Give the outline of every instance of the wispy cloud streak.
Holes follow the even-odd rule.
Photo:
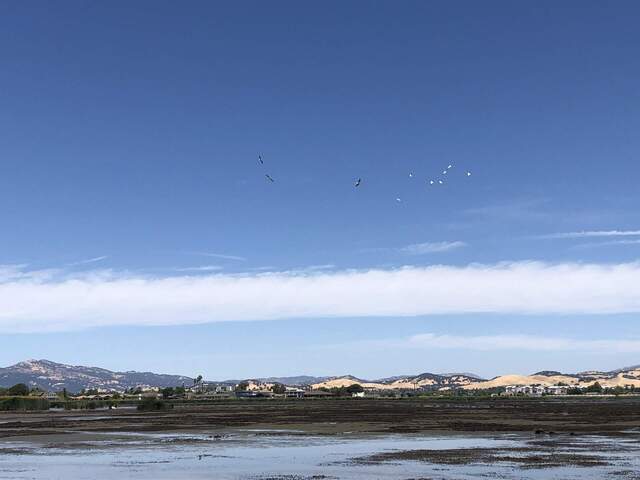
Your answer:
[[[102,261],[108,258],[109,257],[105,255],[103,256],[99,256],[67,264],[67,266],[79,266],[83,265],[90,264]]]
[[[445,252],[465,247],[467,244],[461,241],[442,241],[440,242],[427,242],[409,245],[400,249],[400,252],[411,255],[420,255]]]
[[[201,265],[203,266],[185,267],[175,268],[174,271],[181,272],[210,272],[219,271],[223,269],[221,266],[215,265]]]
[[[603,230],[601,231],[589,231],[569,232],[557,233],[539,236],[538,238],[547,239],[569,239],[588,238],[611,237],[625,237],[640,236],[640,230]]]
[[[225,260],[242,261],[242,262],[247,261],[246,257],[216,253],[204,252],[189,252],[194,255],[198,255],[213,258],[217,258]]]

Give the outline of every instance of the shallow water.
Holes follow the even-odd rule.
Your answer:
[[[157,433],[147,434],[132,433],[71,435],[33,437],[26,441],[17,438],[0,441],[0,479],[139,479],[273,479],[298,480],[323,475],[327,478],[348,479],[413,479],[418,478],[451,479],[501,478],[506,479],[563,479],[640,478],[640,446],[636,435],[609,438],[592,436],[573,438],[557,436],[553,438],[526,435],[464,436],[402,435],[370,436],[354,435],[314,436],[292,431],[237,430],[221,436],[212,434]],[[605,466],[536,468],[527,468],[507,462],[489,464],[477,463],[455,465],[406,460],[370,464],[353,462],[353,458],[384,452],[425,449],[429,450],[485,448],[497,449],[529,447],[526,453],[570,453],[578,455],[600,455],[611,464]],[[558,442],[556,446],[539,446],[529,442],[539,441]]]

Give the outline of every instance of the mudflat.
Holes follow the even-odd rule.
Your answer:
[[[224,430],[237,427],[263,429],[291,430],[305,434],[326,435],[345,433],[370,433],[381,434],[404,433],[462,433],[533,432],[542,435],[563,434],[567,435],[596,434],[612,436],[630,430],[640,429],[640,397],[576,397],[529,399],[445,399],[439,398],[371,399],[273,400],[218,401],[199,405],[186,403],[176,404],[170,410],[155,412],[139,412],[133,408],[87,411],[57,411],[25,413],[9,412],[0,413],[0,438],[23,436],[68,434],[75,432],[158,432],[175,431],[188,432]]]

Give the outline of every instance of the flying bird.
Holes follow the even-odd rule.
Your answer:
[[[444,174],[446,175],[447,174],[447,170],[445,170],[441,173]]]
[[[438,182],[441,186],[444,182],[442,180],[438,180]]]
[[[269,174],[265,174],[266,179],[272,183],[276,182],[275,181]]]
[[[397,197],[396,200],[398,203],[402,202],[401,198]]]
[[[434,185],[435,181],[434,183],[434,180],[430,180],[429,183],[430,185]]]
[[[411,178],[413,177],[413,173],[411,171],[408,176]]]
[[[258,157],[258,161],[262,166],[264,163],[264,162],[261,154],[260,153]]]
[[[467,177],[471,176],[473,174],[469,171],[466,172]]]
[[[454,166],[451,164],[449,164],[447,168],[448,169],[450,169]]]
[[[361,177],[360,179],[359,177],[354,184],[355,187],[359,187],[362,181]]]

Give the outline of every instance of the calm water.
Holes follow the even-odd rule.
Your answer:
[[[355,464],[349,459],[392,450],[533,447],[526,442],[533,440],[530,436],[509,435],[489,437],[395,435],[391,436],[310,436],[284,431],[274,432],[241,430],[216,438],[209,434],[94,434],[31,438],[27,441],[10,440],[0,441],[0,479],[138,479],[272,479],[298,480],[323,475],[329,478],[346,479],[413,479],[417,478],[456,479],[498,478],[507,479],[640,479],[640,447],[636,434],[618,438],[582,437],[571,442],[578,442],[579,448],[561,443],[550,452],[567,452],[579,454],[600,454],[612,464],[607,466],[585,467],[525,468],[509,463],[494,464],[442,465],[413,461],[396,461],[372,465]]]

